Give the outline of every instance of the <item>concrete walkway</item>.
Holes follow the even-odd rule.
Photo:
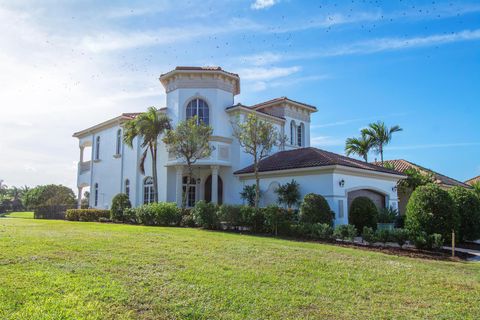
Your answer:
[[[475,261],[480,262],[480,251],[471,249],[459,248],[456,247],[455,250],[457,252],[461,252],[469,254],[473,256],[474,257],[469,258],[468,261]],[[446,250],[450,251],[453,249],[449,246],[443,246],[442,248]]]

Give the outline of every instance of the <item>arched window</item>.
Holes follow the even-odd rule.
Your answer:
[[[95,160],[99,160],[100,158],[100,136],[98,136],[96,137],[95,152]]]
[[[144,199],[143,203],[146,204],[155,202],[154,201],[154,189],[153,178],[151,177],[146,177],[144,180],[143,187],[144,185]]]
[[[304,125],[302,122],[297,128],[297,145],[300,146],[304,146],[303,140],[304,138]]]
[[[94,188],[94,206],[96,207],[98,204],[99,188],[99,187],[98,183],[95,183]]]
[[[190,178],[190,183],[188,183],[189,187],[189,190],[187,194],[186,203],[187,207],[191,207],[195,206],[196,198],[196,181],[194,178]],[[183,180],[183,194],[185,194],[187,187],[188,177],[184,175]]]
[[[198,99],[194,99],[187,104],[186,115],[187,120],[195,116],[197,116],[197,120],[198,122],[202,122],[207,125],[209,124],[209,109],[208,105],[204,100],[200,99],[196,98]]]
[[[126,179],[125,182],[125,193],[129,198],[130,194],[130,183],[129,179]]]
[[[295,136],[296,126],[294,121],[292,120],[290,124],[290,144],[293,145],[295,144]]]
[[[119,129],[117,130],[116,145],[116,155],[120,155],[121,153],[122,133],[121,129]]]

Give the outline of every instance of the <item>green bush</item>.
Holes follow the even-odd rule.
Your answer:
[[[413,192],[407,205],[405,226],[411,234],[418,235],[423,232],[428,235],[436,233],[441,234],[444,240],[450,241],[452,229],[457,233],[459,229],[459,218],[452,199],[447,191],[443,190],[435,184],[428,185],[419,187]]]
[[[123,222],[126,223],[134,224],[138,223],[137,218],[137,210],[134,208],[126,208],[123,212]]]
[[[448,191],[452,199],[460,220],[459,232],[458,237],[459,241],[468,240],[475,240],[480,239],[480,199],[471,191],[461,187],[453,187]]]
[[[428,235],[425,232],[421,232],[413,236],[413,242],[414,246],[418,249],[427,249],[427,239]]]
[[[359,233],[354,225],[347,224],[349,225],[338,225],[334,230],[334,237],[338,239],[353,241],[354,237]]]
[[[260,210],[264,211],[263,212],[265,220],[265,229],[266,231],[275,235],[282,234],[280,235],[285,235],[289,234],[291,222],[292,220],[290,211],[279,207],[275,205],[271,205],[267,207]]]
[[[305,196],[301,205],[299,215],[301,223],[308,223],[312,224],[317,223],[323,223],[333,225],[333,221],[335,216],[333,212],[330,208],[327,201],[323,196],[314,193],[310,193]]]
[[[111,207],[111,215],[110,219],[113,221],[120,222],[126,222],[124,218],[124,211],[129,208],[131,208],[131,203],[128,196],[124,193],[119,193],[113,197]]]
[[[29,210],[34,210],[40,206],[65,206],[70,207],[76,205],[76,201],[74,192],[70,188],[60,185],[52,185],[48,185],[38,186],[27,191],[24,195],[22,200],[25,207]]]
[[[362,234],[362,239],[370,244],[371,244],[377,241],[376,235],[374,229],[370,227],[365,226],[363,229]]]
[[[94,209],[70,209],[66,211],[65,217],[67,220],[74,221],[99,221],[101,217],[102,218],[109,219],[110,217],[110,211],[108,210]]]
[[[349,223],[354,225],[358,230],[362,230],[366,226],[371,228],[376,229],[377,220],[378,212],[377,208],[371,199],[367,197],[356,197],[352,202],[349,209]]]
[[[443,241],[444,243],[442,236],[439,234],[435,233],[428,236],[427,241],[427,245],[429,249],[440,250],[443,245]]]
[[[318,223],[314,224],[312,224],[312,234],[316,237],[323,240],[328,240],[332,238],[333,236],[333,227],[328,224],[322,223],[324,224]]]
[[[141,206],[136,209],[136,217],[138,222],[145,225],[157,225],[164,226],[179,225],[181,217],[180,212],[175,203],[159,202],[161,203],[155,203],[145,204]]]
[[[375,236],[378,241],[384,244],[388,243],[386,242],[390,242],[393,240],[393,236],[391,231],[387,229],[380,229],[382,230],[378,230],[375,232]]]
[[[393,237],[394,241],[398,243],[400,247],[403,247],[407,240],[409,240],[409,233],[406,229],[402,229],[398,228],[393,230]]]
[[[265,218],[264,209],[260,208],[256,209],[254,207],[246,206],[241,206],[242,225],[249,228],[253,232],[265,232]]]
[[[237,227],[242,226],[243,222],[241,208],[243,206],[237,205],[230,205],[224,204],[220,206],[219,206],[217,211],[217,215],[220,222],[224,223],[227,229],[234,229]]]
[[[394,223],[398,215],[398,210],[393,208],[394,207],[385,207],[387,208],[382,208],[378,214],[377,219],[377,223]]]
[[[180,226],[185,227],[195,227],[195,221],[190,208],[185,208],[180,211],[181,217],[180,222]]]
[[[192,214],[195,222],[200,227],[208,229],[215,229],[219,228],[220,224],[217,214],[217,209],[216,205],[212,203],[208,203],[203,200],[197,202],[192,210]]]

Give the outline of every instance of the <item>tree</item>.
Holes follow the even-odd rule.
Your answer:
[[[253,159],[254,174],[256,182],[255,187],[255,208],[259,207],[260,191],[259,162],[270,154],[273,148],[281,143],[281,137],[274,125],[271,123],[258,118],[254,113],[250,113],[244,121],[237,120],[236,122],[232,124],[234,136],[246,153],[252,155]]]
[[[472,191],[462,187],[457,186],[448,190],[460,219],[460,223],[458,239],[461,241],[466,240],[476,240],[480,238],[480,200]]]
[[[145,169],[144,167],[146,158],[149,151],[152,158],[152,172],[154,195],[154,202],[158,202],[158,188],[157,159],[158,139],[166,130],[170,129],[170,120],[164,113],[160,113],[153,107],[149,107],[147,112],[139,114],[136,118],[125,123],[124,128],[124,143],[133,149],[133,140],[138,137],[142,142],[141,146],[144,150],[140,162],[140,170],[142,174],[145,174]]]
[[[325,198],[321,195],[312,193],[306,194],[301,205],[299,214],[300,222],[305,224],[324,223],[332,226],[334,219],[334,214]]]
[[[348,223],[354,225],[358,230],[362,230],[366,226],[375,229],[377,225],[378,209],[370,198],[361,196],[354,199],[350,205],[348,219]]]
[[[472,184],[473,190],[480,199],[480,180],[478,181],[477,181]]]
[[[38,186],[29,190],[23,197],[23,205],[29,210],[34,210],[40,206],[63,206],[72,207],[76,205],[75,195],[73,191],[69,188],[61,185],[55,185],[51,184],[51,185]]]
[[[299,185],[293,178],[292,181],[279,186],[275,191],[275,192],[278,196],[278,201],[281,205],[282,204],[286,205],[289,210],[295,205],[299,203],[300,197]]]
[[[413,191],[417,188],[421,186],[429,184],[434,182],[434,178],[433,174],[429,172],[423,173],[419,170],[415,168],[409,168],[404,171],[404,174],[408,177],[405,179],[403,179],[398,182],[398,185],[405,193],[409,191]]]
[[[380,156],[382,165],[383,165],[383,158],[384,146],[391,142],[393,133],[398,132],[404,130],[397,125],[389,128],[386,127],[385,123],[381,121],[377,121],[376,123],[370,123],[368,127],[363,129],[361,132],[363,137],[363,135],[372,139],[372,146]]]
[[[180,122],[176,127],[177,128],[168,131],[163,139],[163,141],[166,145],[168,152],[173,153],[177,159],[183,159],[187,165],[188,175],[186,191],[184,194],[182,202],[182,208],[185,208],[187,196],[190,189],[190,183],[193,178],[193,166],[198,160],[206,158],[210,156],[214,148],[209,143],[213,130],[211,127],[202,122],[198,122],[196,115],[188,120]]]
[[[365,161],[366,162],[368,162],[368,154],[373,145],[373,142],[372,138],[364,134],[359,138],[349,138],[346,140],[345,149],[346,155],[349,156],[352,154],[355,154],[362,157]]]
[[[254,183],[253,185],[245,185],[240,193],[241,198],[248,203],[249,206],[253,207],[255,204],[256,187]]]

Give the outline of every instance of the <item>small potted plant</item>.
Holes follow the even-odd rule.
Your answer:
[[[377,224],[377,230],[392,230],[394,229],[396,217],[398,216],[398,210],[392,207],[387,207],[380,210],[380,211],[378,215]]]

